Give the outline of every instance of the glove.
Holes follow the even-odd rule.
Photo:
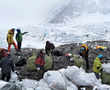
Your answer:
[[[70,58],[70,61],[74,61],[73,58]]]
[[[35,68],[39,71],[40,69],[40,67]]]

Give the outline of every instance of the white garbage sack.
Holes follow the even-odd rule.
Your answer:
[[[83,72],[85,71],[75,66],[71,66],[73,67],[68,67],[65,71],[65,73],[64,73],[67,78],[71,80],[74,84],[84,86],[92,86],[100,84],[99,83],[99,82],[96,78],[94,74],[95,73],[89,73]]]
[[[11,77],[10,82],[17,82],[18,81],[18,77],[16,73],[15,72],[11,72]]]
[[[11,83],[0,80],[0,90],[21,90],[21,88],[20,87],[15,84],[17,83]]]
[[[24,90],[36,90],[33,88],[24,88],[26,89],[21,89]]]
[[[110,90],[110,86],[108,85],[103,84],[101,85],[95,86],[93,90]]]
[[[41,87],[38,87],[34,90],[52,90],[49,88],[43,87],[39,86]]]
[[[68,90],[78,90],[78,87],[76,85],[69,81],[67,81],[68,82],[67,89]]]
[[[44,79],[42,79],[38,82],[38,86],[41,87],[49,88],[48,84],[47,83]]]
[[[1,90],[1,88],[8,84],[9,83],[1,80],[0,79],[0,90]]]
[[[110,63],[106,64],[102,64],[103,70],[108,73],[110,73]]]
[[[43,79],[44,77],[44,80],[48,83],[49,87],[53,90],[66,90],[67,86],[66,88],[66,84],[61,74],[59,73],[61,72],[55,71],[49,71],[45,73]]]
[[[34,80],[27,79],[23,79],[22,84],[22,86],[23,90],[33,90],[38,87],[38,81]]]
[[[67,79],[64,74],[65,70],[64,68],[62,69],[60,69],[59,72],[61,73],[62,77],[65,81],[67,88],[67,90],[78,90],[77,86]]]

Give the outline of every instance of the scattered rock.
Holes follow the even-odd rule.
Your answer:
[[[89,60],[90,68],[89,72],[92,72],[92,68],[93,62],[96,57],[99,53],[104,55],[104,60],[110,60],[110,42],[108,41],[88,41],[87,43],[89,47]],[[32,54],[33,52],[37,54],[37,53],[39,50],[40,49],[35,49],[25,48],[17,55],[15,55],[16,51],[13,49],[12,48],[11,54],[15,64],[17,62],[21,59],[21,57],[25,59],[25,60],[29,60],[28,59]],[[67,68],[65,67],[70,66],[74,65],[74,63],[69,61],[65,56],[53,56],[53,66],[52,70],[57,70],[61,68]],[[70,43],[72,44],[68,44],[62,45],[58,47],[56,47],[56,50],[58,50],[62,52],[63,54],[68,53],[78,54],[79,52],[80,47],[81,43]],[[38,74],[36,70],[34,71],[27,71],[25,67],[25,64],[24,66],[16,67],[16,69],[20,74],[22,78],[26,78],[38,80],[41,78],[42,78],[41,75]],[[94,49],[94,47],[97,45],[106,46],[107,48],[106,50],[102,50],[104,51]]]

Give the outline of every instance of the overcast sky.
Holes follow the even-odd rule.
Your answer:
[[[44,19],[46,19],[46,17],[48,14],[48,13],[52,7],[56,5],[58,2],[59,4],[59,0],[0,0],[0,28],[2,27],[17,26],[31,25],[35,25],[35,24],[43,22]]]

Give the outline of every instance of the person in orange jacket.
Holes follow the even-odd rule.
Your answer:
[[[13,39],[14,35],[14,33],[15,29],[13,28],[9,30],[7,36],[8,48],[8,52],[10,52],[11,46],[12,45],[14,45],[15,49],[18,50],[18,48],[16,44]]]

